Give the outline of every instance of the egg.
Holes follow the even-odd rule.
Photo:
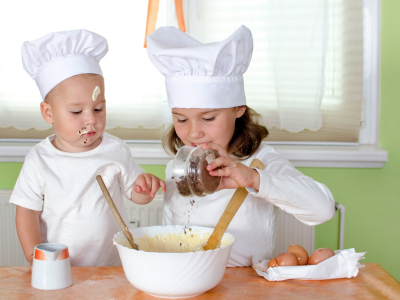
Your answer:
[[[271,259],[270,261],[269,259],[268,266],[269,267],[273,268],[274,267],[278,267],[278,265],[276,261],[276,259]]]
[[[315,250],[309,258],[309,265],[316,265],[325,260],[335,255],[335,254],[331,249],[327,248],[322,248]]]
[[[275,259],[279,267],[280,266],[296,266],[300,264],[296,255],[292,253],[282,253],[277,256],[276,257]]]
[[[287,250],[288,253],[292,253],[297,256],[299,263],[299,265],[307,265],[308,261],[309,258],[308,253],[303,247],[297,244],[293,244],[289,246]]]

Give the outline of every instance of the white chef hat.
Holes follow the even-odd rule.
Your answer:
[[[105,38],[95,33],[81,29],[77,30],[50,33],[36,40],[29,42],[24,42],[22,46],[22,55],[23,67],[36,82],[41,94],[43,101],[51,89],[64,80],[70,77],[81,74],[91,73],[103,75],[99,64],[100,59],[104,57],[108,51],[108,44]]]
[[[246,26],[241,26],[228,38],[220,42],[204,44],[198,41],[174,27],[160,27],[147,37],[147,47],[150,60],[165,77],[169,106],[181,108],[225,108],[246,105],[243,77],[243,73],[247,70],[251,59],[253,48],[253,39],[250,31]]]

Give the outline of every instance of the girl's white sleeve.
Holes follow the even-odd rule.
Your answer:
[[[166,201],[164,199],[163,204],[163,212],[162,225],[172,225],[172,212],[169,207]],[[165,196],[164,197],[165,199]]]
[[[334,217],[335,213],[335,201],[330,191],[324,184],[317,182],[310,177],[306,176],[292,166],[293,165],[285,158],[276,152],[274,153],[269,153],[258,158],[265,164],[265,170],[257,170],[260,175],[260,187],[258,192],[250,187],[246,189],[255,196],[265,199],[274,205],[293,215],[299,220],[304,223],[311,226],[323,223]]]
[[[163,213],[162,224],[165,225],[173,225],[172,222],[172,212],[170,208],[170,200],[172,196],[174,188],[173,184],[174,183],[166,178],[167,189],[164,195],[163,206]]]

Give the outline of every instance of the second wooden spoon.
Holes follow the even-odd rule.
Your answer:
[[[246,189],[241,187],[242,188],[237,188],[226,208],[223,213],[213,232],[208,240],[204,246],[203,245],[204,250],[215,250],[221,238],[225,232],[231,221],[240,207],[247,196],[248,192]],[[263,170],[265,166],[260,160],[254,159],[251,164],[249,168],[255,168]]]
[[[139,250],[138,246],[135,244],[132,236],[124,222],[115,205],[101,176],[97,174],[96,179],[111,210],[119,225],[128,241],[131,247],[136,250]]]

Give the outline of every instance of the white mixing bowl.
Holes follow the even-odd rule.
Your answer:
[[[137,288],[152,296],[166,298],[184,298],[197,296],[216,286],[223,279],[231,249],[235,240],[234,236],[228,233],[224,233],[223,242],[228,240],[229,244],[215,250],[195,252],[175,253],[167,253],[138,251],[124,246],[127,241],[122,231],[116,234],[113,240],[117,247],[121,260],[125,274],[129,282]],[[157,234],[181,234],[184,230],[184,226],[173,225],[168,226],[161,226],[143,227],[130,229],[134,239],[139,239],[145,236],[153,237]],[[211,234],[214,229],[203,227],[191,226],[191,232],[186,228],[187,234],[196,233],[202,235],[207,233]]]

